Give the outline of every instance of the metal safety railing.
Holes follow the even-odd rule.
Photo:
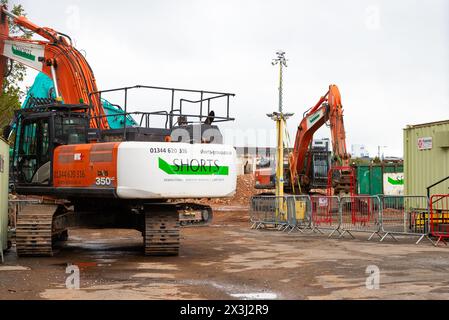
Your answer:
[[[252,224],[251,228],[256,229],[264,228],[269,227],[279,227],[278,221],[282,219],[275,217],[280,212],[277,212],[277,208],[283,207],[286,202],[284,197],[268,196],[257,196],[252,198],[251,205],[250,216],[250,220]]]
[[[340,197],[340,215],[341,219],[340,228],[342,230],[341,237],[348,233],[352,238],[355,238],[352,233],[355,232],[361,232],[370,233],[368,240],[371,240],[374,235],[378,235],[381,239],[380,230],[381,232],[381,207],[380,198],[376,196],[357,195],[357,196]]]
[[[437,238],[435,245],[436,247],[441,241],[445,244],[447,244],[445,239],[449,238],[449,194],[444,195],[433,195],[430,199],[430,232],[432,236]]]
[[[289,232],[297,231],[302,232],[307,229],[310,229],[312,225],[311,215],[312,211],[311,202],[310,196],[306,195],[294,195],[292,196],[287,196],[287,225],[284,230]]]
[[[266,228],[274,228],[279,230],[291,232],[296,230],[301,231],[306,228],[310,227],[310,215],[311,217],[310,197],[305,195],[296,195],[280,197],[276,196],[269,196],[264,195],[252,197],[250,214],[251,228],[255,229]]]
[[[235,94],[202,90],[196,90],[155,86],[137,85],[135,86],[111,89],[93,92],[89,93],[89,114],[91,120],[97,122],[98,128],[103,118],[116,117],[117,115],[94,115],[93,101],[97,100],[100,106],[103,98],[109,94],[121,94],[123,99],[122,111],[119,116],[123,117],[123,134],[126,139],[127,123],[127,119],[135,117],[140,117],[140,125],[148,128],[152,127],[149,122],[155,116],[165,118],[165,129],[172,129],[175,125],[201,123],[205,120],[209,119],[216,123],[221,122],[233,121],[235,119],[230,116],[230,98],[235,96]],[[156,101],[165,101],[156,111],[148,112],[129,112],[129,108],[130,94],[139,89],[147,91],[147,98],[152,97],[156,94],[160,98]],[[186,109],[193,110],[190,108],[186,108],[186,104],[197,106],[195,111],[186,112]],[[221,112],[212,109],[215,102],[215,107],[221,107]],[[166,110],[168,106],[169,111],[159,111],[160,109]],[[211,111],[215,112],[211,116]]]
[[[336,231],[341,235],[340,228],[341,221],[340,214],[340,199],[336,196],[331,196],[317,195],[311,197],[311,212],[312,230],[316,232],[323,233],[323,230],[330,230],[331,232],[329,235],[330,238]]]
[[[253,229],[267,228],[289,232],[309,230],[316,233],[328,234],[328,238],[338,234],[338,238],[344,238],[346,234],[355,239],[354,233],[369,233],[368,241],[378,235],[380,243],[389,237],[398,242],[398,236],[405,237],[419,237],[415,244],[419,244],[424,237],[436,245],[441,242],[446,243],[445,239],[449,238],[449,195],[435,195],[430,200],[425,196],[356,195],[339,197],[335,196],[315,195],[311,196],[303,195],[289,195],[282,197],[260,195],[252,198],[250,217]],[[437,239],[436,244],[431,238]]]
[[[394,239],[397,240],[393,235],[400,235],[415,236],[419,237],[416,244],[420,243],[422,239],[426,238],[430,240],[429,233],[429,199],[425,196],[389,196],[383,195],[378,197],[380,197],[382,205],[382,226],[381,230],[384,234],[380,241],[383,241],[388,235]]]

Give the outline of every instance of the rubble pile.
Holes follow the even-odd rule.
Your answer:
[[[254,188],[255,183],[254,174],[246,174],[238,176],[237,181],[237,186],[235,195],[231,198],[215,199],[205,199],[194,201],[195,202],[207,205],[219,205],[242,206],[249,206],[251,197],[255,195],[263,192],[265,190],[258,190]]]

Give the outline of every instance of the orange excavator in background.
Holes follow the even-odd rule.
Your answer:
[[[14,125],[5,128],[3,136],[12,138],[14,145],[11,158],[11,186],[18,195],[36,195],[61,200],[26,206],[16,217],[16,247],[18,256],[52,256],[54,241],[67,239],[69,227],[121,228],[136,229],[142,233],[145,255],[178,255],[180,242],[179,227],[181,223],[210,222],[213,213],[209,206],[183,202],[188,199],[232,197],[236,189],[236,153],[232,146],[222,144],[223,137],[214,122],[232,121],[229,115],[229,100],[235,94],[200,90],[180,89],[138,85],[129,87],[99,91],[92,70],[86,60],[73,45],[69,36],[50,28],[38,26],[27,19],[10,13],[5,6],[0,6],[0,85],[8,71],[8,59],[43,72],[53,80],[56,98],[32,98],[29,107],[16,111]],[[150,90],[170,94],[170,111],[129,112],[129,94],[136,89]],[[111,92],[124,94],[123,114],[113,117],[123,117],[123,127],[111,129],[102,102],[102,96]],[[9,35],[9,21],[46,40],[23,39]],[[216,99],[225,103],[227,113],[222,116],[210,109]],[[128,125],[126,119],[133,116],[140,117],[139,125]],[[199,114],[192,111],[185,113],[185,104],[199,106]],[[163,125],[157,128],[151,120],[161,116]]]
[[[325,124],[329,123],[331,132],[332,150],[333,157],[331,166],[340,168],[348,166],[350,158],[346,148],[346,140],[343,118],[343,111],[340,92],[336,85],[330,85],[329,89],[325,95],[321,97],[317,103],[305,113],[303,118],[298,127],[296,135],[294,147],[288,158],[288,163],[284,163],[284,176],[287,178],[284,184],[285,192],[296,193],[308,193],[315,186],[311,183],[314,165],[313,151],[311,147],[314,133]],[[350,192],[350,173],[345,170],[337,170],[336,175],[332,180],[332,185],[335,194]],[[270,182],[271,169],[263,168],[258,168],[255,173],[256,179],[256,188],[262,189],[273,188],[274,184]],[[325,170],[326,179],[329,171]]]

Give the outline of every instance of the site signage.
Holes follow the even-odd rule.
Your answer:
[[[321,109],[320,110],[311,115],[307,117],[307,129],[309,129],[319,121],[324,115],[324,111],[325,110]]]
[[[383,189],[385,195],[395,196],[399,196],[404,194],[404,174],[402,173],[384,173],[383,178],[383,185],[384,191]]]
[[[156,198],[205,198],[228,197],[235,193],[237,176],[237,161],[235,149],[231,146],[216,144],[197,144],[154,142],[123,142],[118,149],[118,160],[117,193],[120,198],[149,199]]]
[[[422,138],[418,138],[418,143],[417,143],[419,151],[420,150],[428,150],[432,149],[432,137],[420,137]]]
[[[32,43],[26,43],[13,41],[9,40],[5,40],[4,44],[4,48],[3,55],[15,61],[19,62],[23,64],[39,71],[43,71],[43,61],[41,61],[44,56],[44,46]]]

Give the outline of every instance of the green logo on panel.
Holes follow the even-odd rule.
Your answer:
[[[37,60],[36,59],[36,58],[31,52],[31,50],[15,47],[16,46],[12,45],[12,51],[14,55],[33,61]]]
[[[320,119],[321,114],[317,114],[313,116],[312,116],[309,120],[312,125],[319,117]]]
[[[394,179],[390,177],[388,177],[388,182],[393,185],[404,185],[404,180],[400,178]]]
[[[229,166],[219,166],[216,160],[206,160],[202,159],[200,160],[194,159],[190,160],[174,159],[173,166],[161,158],[158,158],[158,163],[159,169],[170,175],[229,175]]]

